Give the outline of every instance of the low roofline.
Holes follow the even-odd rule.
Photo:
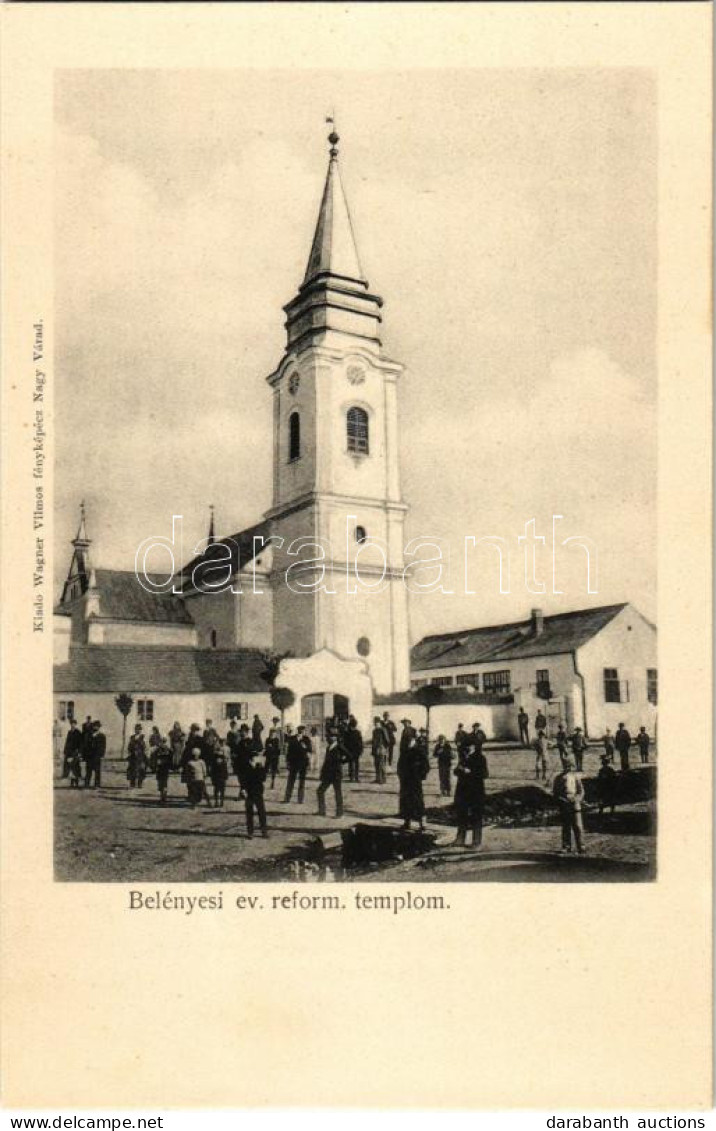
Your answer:
[[[458,629],[444,633],[431,634],[423,637],[411,647],[417,647],[422,644],[430,642],[447,641],[463,636],[468,636],[493,631],[504,631],[530,625],[530,618],[526,617],[516,621],[480,626],[462,630]],[[593,614],[611,609],[615,610],[614,615],[620,610],[629,606],[629,601],[608,605],[587,607],[554,614],[546,614],[544,618],[545,622],[558,620],[582,614]]]

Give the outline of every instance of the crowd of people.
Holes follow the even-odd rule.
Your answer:
[[[286,768],[282,802],[304,804],[308,771],[318,770],[317,813],[327,817],[326,795],[332,793],[336,818],[344,814],[344,773],[349,783],[360,783],[365,773],[364,756],[368,745],[375,785],[386,785],[388,768],[394,765],[399,785],[399,813],[404,829],[424,828],[426,811],[423,785],[435,760],[441,797],[451,799],[457,825],[456,846],[481,846],[488,762],[482,749],[488,738],[478,721],[468,731],[460,722],[452,742],[441,732],[430,751],[427,729],[402,718],[400,732],[387,711],[375,716],[367,745],[354,715],[326,720],[324,740],[317,727],[283,725],[276,715],[267,729],[257,713],[250,726],[232,719],[223,738],[208,719],[204,728],[192,723],[187,734],[177,720],[165,736],[155,724],[147,735],[141,722],[136,724],[126,749],[126,776],[129,790],[142,789],[149,774],[155,776],[160,805],[167,805],[170,775],[178,774],[186,789],[187,803],[194,809],[201,805],[223,809],[230,776],[237,778],[239,799],[245,802],[247,836],[253,837],[257,824],[262,837],[269,836],[264,791],[274,787]],[[535,719],[535,777],[546,785],[549,777],[549,751],[556,747],[561,765],[551,788],[562,814],[562,850],[571,851],[572,836],[578,852],[584,852],[581,818],[583,758],[589,742],[578,725],[569,735],[561,724],[552,740],[547,737],[547,719],[540,711]],[[64,741],[62,775],[72,788],[99,788],[107,743],[100,722],[88,716],[80,728],[74,719]],[[613,737],[608,729],[602,739],[604,748],[598,779],[600,813],[607,806],[614,812],[617,773],[612,764],[618,751],[623,772],[628,770],[632,738],[622,723]],[[635,740],[643,764],[648,762],[650,740],[643,726]],[[522,744],[527,746],[529,730],[521,709],[518,719]]]

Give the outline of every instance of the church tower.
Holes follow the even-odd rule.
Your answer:
[[[338,134],[329,134],[330,152],[326,180],[305,276],[297,294],[286,307],[287,348],[279,366],[267,379],[273,391],[273,505],[267,516],[272,534],[284,542],[273,554],[274,647],[304,657],[327,647],[345,660],[365,659],[377,693],[409,688],[409,654],[407,593],[403,580],[403,529],[406,507],[401,498],[398,459],[397,383],[403,367],[385,356],[381,346],[382,299],[371,292],[361,266],[339,167]]]

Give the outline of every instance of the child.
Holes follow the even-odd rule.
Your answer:
[[[82,762],[79,747],[73,751],[69,764],[70,782],[70,788],[79,788],[82,775]]]
[[[153,762],[156,775],[157,786],[160,796],[160,804],[167,804],[169,775],[173,762],[172,753],[167,743],[162,739],[159,744],[155,746],[153,753]]]
[[[213,785],[214,799],[214,807],[219,808],[224,806],[224,800],[225,790],[229,772],[225,746],[224,741],[219,739],[216,748],[215,758],[210,773],[211,780]]]
[[[252,838],[254,831],[254,808],[258,817],[262,837],[268,838],[266,811],[264,801],[264,784],[266,777],[266,771],[265,766],[257,762],[257,751],[252,751],[244,771],[245,775],[245,801],[247,832],[248,838]]]
[[[202,800],[206,800],[208,806],[212,805],[206,791],[206,782],[207,772],[206,765],[201,756],[201,751],[198,747],[194,747],[185,769],[189,796],[192,809],[195,809]]]

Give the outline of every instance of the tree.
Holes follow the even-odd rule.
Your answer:
[[[260,678],[273,688],[277,677],[280,665],[283,659],[292,656],[292,652],[288,651],[283,653],[269,652],[265,652],[261,654],[261,659],[264,665],[264,669],[260,674]]]
[[[428,752],[430,747],[430,714],[431,708],[443,704],[445,697],[442,688],[435,684],[426,684],[415,691],[414,695],[415,701],[425,708],[426,712],[426,725]]]
[[[272,686],[270,695],[272,703],[276,709],[280,710],[281,722],[281,752],[283,755],[285,742],[284,739],[284,719],[285,711],[291,707],[295,701],[295,695],[289,688]]]
[[[126,728],[127,718],[133,706],[133,699],[128,693],[120,693],[115,700],[116,705],[123,717],[122,738],[122,745],[121,752],[123,758],[125,750]]]

